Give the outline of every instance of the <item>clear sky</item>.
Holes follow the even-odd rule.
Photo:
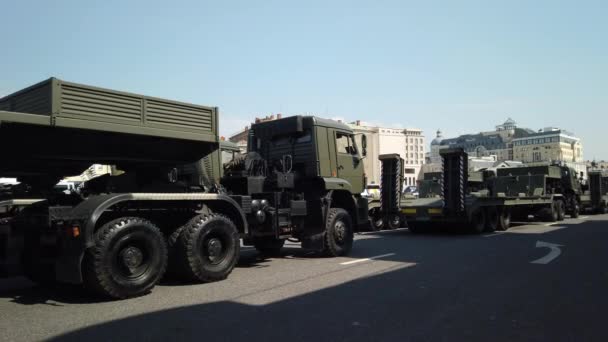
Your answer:
[[[332,118],[356,119],[392,126],[423,128],[430,142],[439,127],[447,137],[490,129],[510,116],[522,126],[537,129],[553,125],[572,131],[583,139],[586,159],[608,159],[608,1],[340,1],[113,1],[21,1],[2,2],[0,58],[0,97],[51,76],[71,81],[207,105],[219,106],[221,110],[221,133],[227,135],[237,131],[257,116],[280,112],[286,114],[312,113]]]

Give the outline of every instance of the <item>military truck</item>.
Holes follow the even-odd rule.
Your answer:
[[[81,284],[101,295],[117,298],[137,296],[149,292],[167,271],[178,277],[206,282],[226,279],[238,260],[240,240],[265,253],[277,253],[288,238],[302,243],[303,247],[331,256],[347,255],[352,248],[354,226],[367,223],[367,200],[360,197],[363,186],[363,158],[366,153],[365,139],[360,149],[355,143],[353,132],[346,125],[310,116],[297,116],[251,126],[247,155],[230,164],[223,175],[218,133],[218,109],[78,84],[52,78],[0,99],[0,144],[5,147],[0,177],[17,177],[34,201],[18,204],[19,199],[7,197],[0,230],[0,267],[5,274],[12,270],[23,272],[33,281]],[[112,165],[123,172],[118,175],[105,175],[87,182],[82,195],[53,192],[53,186],[66,175],[78,174],[94,163]]]
[[[588,171],[588,178],[587,183],[583,188],[583,194],[580,196],[581,200],[581,209],[587,213],[604,214],[608,213],[608,175],[598,170]]]
[[[551,221],[563,220],[565,214],[578,215],[577,206],[567,207],[568,199],[565,193],[561,192],[562,176],[560,168],[550,168],[550,174],[531,174],[523,168],[510,168],[498,173],[488,171],[468,172],[468,155],[461,149],[445,149],[440,152],[443,169],[441,173],[430,176],[422,182],[420,197],[416,199],[400,198],[396,190],[396,185],[400,176],[402,161],[397,155],[380,155],[382,166],[382,210],[385,216],[400,216],[402,220],[407,221],[408,228],[414,233],[420,233],[436,227],[458,229],[465,228],[472,232],[479,233],[486,231],[505,230],[509,228],[512,216],[516,216],[533,214],[544,220]]]

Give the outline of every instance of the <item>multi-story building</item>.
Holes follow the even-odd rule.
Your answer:
[[[422,130],[409,128],[405,129],[399,128],[380,127],[364,123],[360,121],[349,123],[349,125],[357,135],[357,143],[361,143],[361,135],[366,135],[367,139],[367,156],[364,163],[364,167],[367,178],[369,184],[379,184],[381,171],[378,156],[383,154],[398,153],[404,160],[405,181],[404,186],[415,185],[420,173],[421,168],[425,161],[425,138]]]
[[[431,161],[435,163],[439,162],[439,150],[445,148],[462,148],[470,155],[481,157],[495,155],[498,161],[511,160],[514,158],[512,141],[517,138],[524,137],[535,132],[529,129],[518,128],[516,122],[510,118],[502,124],[497,125],[493,131],[462,135],[456,138],[444,139],[441,134],[441,130],[437,132],[437,138],[433,140],[431,147],[431,153],[430,157]]]
[[[437,137],[431,144],[431,152],[428,158],[432,164],[440,163],[439,151],[444,148],[463,148],[470,156],[477,157],[496,156],[496,161],[520,161],[527,164],[534,163],[559,162],[572,167],[585,178],[586,172],[586,166],[583,161],[583,149],[581,140],[571,133],[555,128],[547,128],[537,131],[518,127],[515,121],[510,118],[500,125],[493,131],[462,135],[456,138],[443,139],[441,131],[437,131]],[[438,169],[430,164],[425,171]]]
[[[600,170],[606,172],[608,172],[608,161],[602,160],[596,161],[598,160],[595,160],[591,161],[587,161],[586,163],[588,171],[589,170]]]
[[[550,127],[524,137],[513,140],[513,153],[516,160],[520,160],[525,163],[552,161],[561,161],[571,163],[579,163],[583,162],[583,150],[581,140],[569,132],[555,128]]]

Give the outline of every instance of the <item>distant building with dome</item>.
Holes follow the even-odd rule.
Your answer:
[[[467,134],[454,138],[443,138],[442,132],[438,129],[436,138],[432,140],[429,154],[427,158],[429,164],[426,170],[434,170],[441,161],[439,151],[445,148],[463,148],[472,158],[482,158],[494,156],[497,162],[508,161],[520,161],[524,163],[563,162],[574,168],[578,171],[586,173],[586,167],[584,162],[582,144],[581,140],[568,131],[550,127],[536,131],[531,129],[517,127],[517,122],[510,117],[503,123],[495,126],[495,130],[473,134]]]

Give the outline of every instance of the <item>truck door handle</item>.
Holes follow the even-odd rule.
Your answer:
[[[341,165],[339,165],[338,168],[338,170],[341,170],[345,168]]]

